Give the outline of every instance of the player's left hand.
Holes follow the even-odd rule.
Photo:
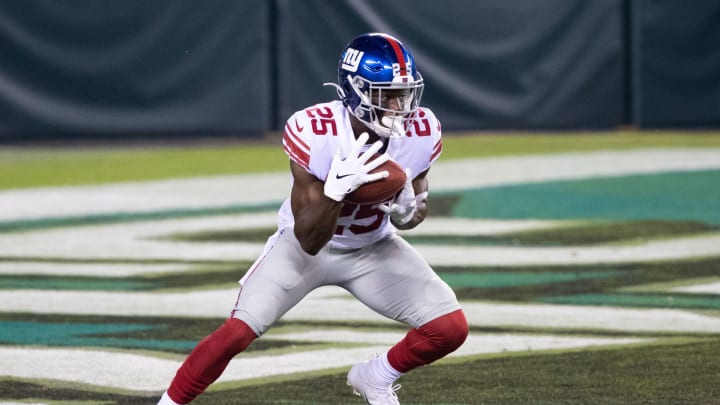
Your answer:
[[[406,178],[406,182],[403,188],[397,195],[394,200],[384,204],[380,204],[377,208],[381,211],[390,216],[392,222],[399,225],[404,225],[411,221],[416,211],[418,202],[423,200],[427,195],[427,191],[416,196],[413,189],[412,180],[413,180],[411,171],[409,168],[405,170]]]

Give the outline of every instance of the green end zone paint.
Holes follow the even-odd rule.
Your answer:
[[[720,187],[707,187],[711,184],[720,184],[720,170],[708,170],[695,172],[677,172],[577,180],[548,182],[476,189],[460,193],[460,199],[451,211],[454,216],[477,218],[526,219],[590,219],[629,220],[652,219],[698,221],[716,225],[720,223]]]
[[[554,283],[587,279],[613,277],[624,273],[620,271],[595,271],[573,272],[539,272],[509,271],[507,272],[496,272],[482,273],[470,272],[444,273],[440,274],[441,278],[454,288],[487,288],[510,287],[550,284]]]
[[[190,350],[196,345],[197,341],[187,340],[161,340],[150,338],[112,336],[138,332],[146,332],[165,327],[161,325],[124,324],[55,323],[8,321],[0,321],[0,343],[5,344],[54,346],[109,347],[166,350]]]

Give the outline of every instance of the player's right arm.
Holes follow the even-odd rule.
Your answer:
[[[367,133],[363,133],[350,146],[349,152],[338,149],[332,160],[326,180],[322,182],[297,163],[291,160],[291,169],[294,179],[291,195],[291,205],[295,222],[295,235],[304,251],[314,256],[333,236],[337,225],[337,221],[343,201],[346,195],[366,183],[379,180],[388,176],[388,171],[382,171],[375,173],[369,173],[389,159],[389,155],[383,155],[371,161],[368,160],[382,147],[382,142],[375,142],[366,152],[359,153],[368,138]]]
[[[343,204],[324,195],[324,183],[291,160],[290,164],[294,180],[291,192],[291,205],[295,221],[294,232],[303,250],[310,255],[316,255],[320,250],[333,236],[336,228],[337,219]]]

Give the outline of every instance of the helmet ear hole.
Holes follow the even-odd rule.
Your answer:
[[[360,76],[355,76],[351,81],[353,85],[353,87],[357,88],[358,90],[362,92],[366,90],[367,85]]]

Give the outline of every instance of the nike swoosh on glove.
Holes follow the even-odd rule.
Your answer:
[[[333,157],[328,175],[324,185],[324,194],[331,199],[338,202],[343,200],[345,196],[364,184],[385,178],[389,175],[388,171],[383,171],[371,174],[370,172],[387,161],[390,157],[386,154],[381,155],[372,161],[367,161],[381,149],[383,145],[381,141],[375,142],[369,149],[362,153],[360,151],[370,137],[365,131],[355,141],[352,145],[350,151],[345,155],[340,147]]]

